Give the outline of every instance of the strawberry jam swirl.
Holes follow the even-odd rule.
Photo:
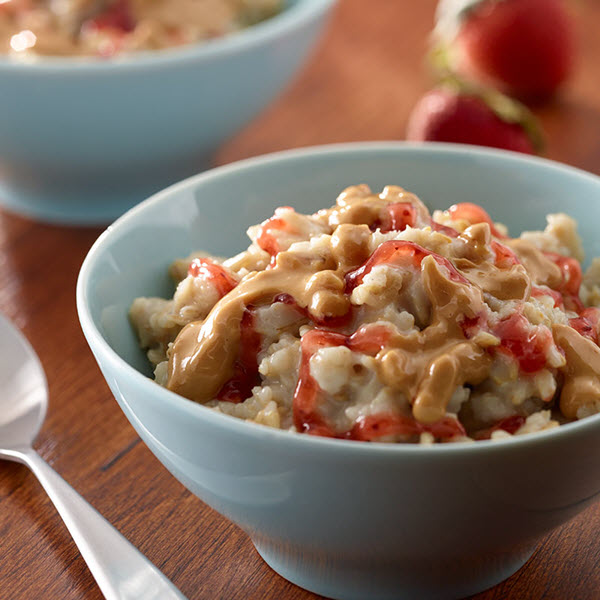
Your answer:
[[[600,410],[600,310],[584,305],[580,294],[583,278],[580,264],[576,257],[555,252],[558,243],[543,243],[512,237],[481,207],[467,202],[432,215],[417,197],[398,186],[388,186],[378,195],[365,186],[346,188],[333,207],[305,216],[288,207],[278,209],[273,216],[249,231],[254,243],[247,252],[222,263],[203,258],[191,262],[188,277],[201,277],[217,291],[219,298],[207,315],[184,325],[167,348],[167,388],[177,393],[230,414],[311,435],[362,441],[411,442],[443,442],[504,437],[557,426],[559,420],[579,418]]]

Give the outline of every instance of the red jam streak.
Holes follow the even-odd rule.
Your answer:
[[[544,288],[537,286],[532,286],[531,291],[531,296],[536,298],[546,296],[550,296],[554,301],[554,308],[564,308],[563,297],[561,293],[557,291],[550,288]]]
[[[350,336],[328,331],[316,329],[308,331],[301,339],[301,361],[298,381],[294,396],[293,407],[294,424],[299,432],[330,437],[338,437],[318,411],[318,402],[321,389],[310,373],[310,359],[321,348],[344,346],[353,351],[365,353],[374,356],[387,345],[391,334],[389,328],[378,325],[368,325],[362,327]]]
[[[489,348],[490,352],[501,352],[513,357],[519,364],[521,371],[528,373],[536,372],[544,368],[547,362],[547,354],[552,338],[551,331],[545,328],[532,327],[528,320],[521,313],[515,313],[501,321],[495,326],[490,328],[483,313],[472,318],[464,316],[459,323],[466,339],[471,339],[480,331],[488,331],[500,339],[500,346]]]
[[[492,427],[480,431],[473,437],[477,440],[483,440],[490,439],[494,431],[502,430],[512,435],[523,426],[526,420],[525,417],[518,415],[514,415],[503,419],[498,422]]]
[[[255,313],[253,307],[249,307],[245,310],[240,327],[240,336],[239,355],[234,365],[234,373],[231,379],[224,384],[217,396],[217,400],[239,403],[251,396],[252,388],[261,383],[258,367],[258,355],[261,345],[261,337],[255,328]],[[342,327],[348,324],[352,317],[352,312],[342,316],[322,319],[315,319],[306,308],[302,308],[291,295],[284,293],[274,297],[273,303],[282,302],[296,309],[300,316],[310,319],[317,325],[333,327]],[[359,336],[354,342],[353,349],[360,352],[367,352],[371,348],[364,339]],[[339,335],[344,338],[341,334],[332,333],[332,335]]]
[[[416,210],[412,204],[405,202],[399,202],[397,203],[392,203],[386,206],[383,215],[379,224],[379,228],[382,233],[393,231],[403,231],[409,226],[414,228],[416,221]]]
[[[280,209],[278,208],[275,212],[274,216],[268,219],[261,224],[256,242],[259,247],[274,257],[280,252],[280,248],[276,238],[275,232],[282,231],[292,232],[290,225],[282,218],[276,216]],[[290,207],[280,207],[285,209],[294,210]]]
[[[547,352],[553,337],[550,330],[544,327],[532,327],[528,321],[522,314],[514,313],[509,317],[499,322],[493,329],[492,333],[501,339],[500,346],[496,350],[513,356],[518,362],[521,370],[526,373],[534,373],[545,367],[547,360]]]
[[[432,230],[446,235],[452,238],[456,238],[459,236],[459,232],[455,229],[451,227],[440,224],[433,220],[430,220],[430,223]]]
[[[310,320],[315,324],[322,327],[326,327],[330,329],[335,329],[347,326],[351,321],[353,317],[352,305],[349,311],[344,315],[333,317],[326,316],[321,318],[319,318],[311,314],[308,308],[301,307],[291,295],[286,293],[283,293],[276,296],[273,301],[275,303],[280,302],[295,308],[300,315]]]
[[[550,293],[546,294],[555,298],[555,305],[569,311],[581,313],[585,308],[579,296],[580,287],[582,282],[582,274],[581,267],[577,260],[554,253],[544,252],[544,255],[551,260],[560,268],[562,275],[562,282],[554,292],[560,294],[561,302],[557,302],[556,296]],[[534,293],[532,289],[532,295],[543,295],[539,292]]]
[[[234,372],[232,378],[225,383],[217,395],[217,400],[239,403],[252,396],[252,388],[261,383],[258,367],[258,355],[261,345],[261,337],[255,327],[255,314],[253,308],[247,308],[243,315],[240,327],[240,335],[239,354],[233,368]]]
[[[472,203],[466,202],[456,204],[450,207],[447,212],[450,216],[452,220],[463,220],[471,224],[482,223],[487,223],[490,227],[491,234],[500,239],[506,238],[495,226],[489,214],[481,207]]]
[[[106,10],[102,12],[93,18],[85,22],[83,27],[89,31],[110,29],[119,31],[126,33],[133,31],[136,25],[128,0],[117,0],[109,4]]]
[[[432,256],[436,262],[448,270],[450,279],[456,282],[469,284],[468,280],[458,272],[449,260],[437,254],[432,252],[413,242],[401,240],[390,240],[379,245],[366,262],[359,268],[346,274],[346,292],[349,293],[363,282],[365,276],[377,265],[386,264],[404,268],[418,268],[425,256]]]
[[[582,274],[581,267],[578,261],[575,259],[563,256],[555,253],[545,252],[545,256],[551,260],[561,269],[563,280],[558,291],[566,295],[578,296],[582,280]]]
[[[484,330],[488,330],[486,316],[483,312],[473,317],[468,317],[464,314],[459,323],[463,331],[463,333],[466,339],[470,339],[474,337],[479,331]]]
[[[502,269],[509,268],[514,265],[521,264],[514,252],[506,246],[492,239],[491,246],[495,256],[495,266]]]
[[[236,287],[237,283],[227,272],[224,268],[207,258],[195,258],[190,264],[188,268],[188,274],[194,277],[201,277],[212,283],[221,297],[225,296],[229,292]]]
[[[416,436],[426,432],[431,433],[436,439],[449,440],[456,436],[466,436],[466,431],[460,422],[455,418],[447,416],[435,423],[426,425],[419,423],[411,417],[389,414],[378,414],[359,418],[353,428],[343,437],[360,441],[374,441],[385,436]]]
[[[400,202],[387,205],[381,218],[371,225],[372,230],[379,229],[383,234],[392,231],[403,231],[408,227],[415,227],[417,220],[417,212],[415,208],[411,203],[405,202]],[[458,237],[459,233],[454,229],[436,222],[430,218],[430,225],[433,231],[445,234],[449,237],[454,238]]]
[[[598,334],[598,324],[600,320],[600,309],[593,307],[583,309],[577,318],[573,318],[569,320],[569,325],[577,331],[583,336],[586,337],[597,344],[599,343]]]

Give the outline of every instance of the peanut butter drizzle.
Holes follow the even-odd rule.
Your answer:
[[[247,306],[271,303],[276,296],[285,293],[293,297],[300,307],[309,308],[312,315],[319,319],[344,315],[349,311],[349,300],[344,294],[344,274],[364,262],[369,255],[368,244],[370,231],[366,225],[342,225],[335,230],[331,240],[331,256],[301,257],[289,251],[278,253],[275,268],[249,274],[230,292],[220,299],[203,322],[196,321],[185,326],[177,337],[170,351],[168,385],[169,389],[197,402],[206,402],[214,398],[224,384],[232,375],[240,340],[240,324]]]
[[[416,210],[417,218],[425,222],[429,219],[429,211],[418,197],[398,186],[386,186],[380,195],[374,195],[367,185],[358,185],[346,189],[338,196],[335,207],[329,211],[328,223],[333,227],[343,223],[350,224],[371,224],[377,222],[381,215],[381,210],[390,204],[403,202],[411,204]]]
[[[566,364],[561,370],[565,376],[565,380],[560,397],[560,409],[564,416],[571,419],[576,419],[578,410],[588,404],[592,405],[600,400],[600,349],[595,343],[579,334],[574,328],[556,323],[553,327],[554,339],[564,352],[566,359]]]
[[[562,273],[559,267],[530,242],[522,239],[512,239],[506,241],[506,245],[512,249],[522,263],[534,284],[541,285],[545,285],[553,289],[557,289],[562,282]]]
[[[559,268],[531,243],[520,240],[503,240],[516,254],[522,263],[499,268],[490,249],[491,233],[487,222],[469,226],[456,240],[465,244],[452,263],[465,281],[455,278],[430,255],[423,258],[420,265],[423,287],[431,305],[430,321],[424,329],[404,335],[396,332],[375,358],[377,373],[383,384],[404,393],[412,402],[414,419],[422,423],[433,423],[443,418],[454,391],[465,384],[477,385],[488,377],[493,358],[480,343],[466,338],[461,323],[464,318],[475,319],[490,313],[483,294],[490,294],[501,300],[529,300],[532,282],[553,287],[559,284],[562,276]],[[349,295],[345,291],[345,275],[365,263],[372,253],[369,244],[372,233],[368,225],[378,222],[383,208],[392,202],[410,202],[416,210],[419,223],[429,223],[429,213],[419,199],[395,186],[389,186],[377,197],[365,186],[356,186],[341,194],[334,208],[318,212],[327,219],[332,231],[328,251],[311,252],[289,251],[278,253],[274,268],[248,274],[237,286],[217,303],[203,322],[192,322],[183,328],[170,350],[168,388],[199,403],[212,400],[232,375],[240,341],[240,325],[246,307],[271,303],[279,294],[289,294],[317,320],[347,314],[350,307]],[[570,327],[554,325],[555,338],[567,356],[566,380],[561,399],[561,408],[566,417],[574,417],[579,407],[593,397],[600,397],[600,349]]]
[[[458,319],[464,316],[474,319],[485,307],[481,293],[476,287],[452,281],[441,271],[441,267],[430,255],[423,259],[421,266],[424,286],[432,306],[431,324],[416,335],[394,336],[390,343],[391,349],[382,355],[378,367],[380,378],[387,385],[404,393],[413,399],[413,417],[423,423],[433,423],[444,417],[448,403],[456,388],[467,383],[475,385],[487,378],[492,358],[476,343],[466,340]]]
[[[228,294],[217,303],[205,321],[191,323],[182,330],[171,349],[168,388],[199,403],[213,399],[226,381],[231,377],[240,339],[240,324],[246,306],[272,302],[274,297],[282,293],[290,294],[301,307],[308,307],[317,318],[344,315],[350,307],[344,291],[343,274],[363,264],[369,255],[368,242],[371,233],[367,226],[343,224],[336,228],[331,241],[332,255],[314,260],[303,260],[289,251],[278,254],[275,268],[248,275]],[[487,377],[491,359],[476,343],[466,340],[458,320],[463,316],[474,318],[485,308],[480,289],[467,284],[451,281],[431,255],[421,262],[424,286],[432,306],[431,323],[417,335],[393,335],[388,347],[376,357],[380,377],[385,384],[414,398],[413,415],[422,423],[433,423],[445,415],[447,405],[456,387],[469,383],[475,385]]]
[[[469,281],[491,295],[501,300],[525,300],[529,298],[531,287],[530,277],[523,265],[513,265],[506,269],[499,269],[490,258],[490,243],[492,239],[489,223],[479,223],[470,226],[459,236],[459,240],[464,242],[464,257],[453,260],[453,264],[460,270]]]
[[[317,295],[322,290],[317,290],[312,294],[308,293],[309,282],[316,272],[312,261],[303,265],[298,261],[294,261],[293,269],[280,266],[288,263],[285,253],[279,254],[276,268],[245,276],[235,289],[221,299],[213,308],[204,322],[193,322],[185,326],[176,339],[170,351],[168,388],[197,402],[206,402],[215,397],[223,385],[233,375],[233,367],[240,341],[240,324],[247,306],[271,303],[277,294],[288,293],[303,307],[309,306],[313,296],[317,296],[316,303],[323,300]],[[323,289],[323,295],[329,290]]]

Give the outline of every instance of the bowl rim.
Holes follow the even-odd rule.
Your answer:
[[[0,55],[0,72],[23,72],[28,75],[42,73],[57,74],[84,74],[111,71],[127,71],[166,67],[176,64],[196,63],[204,60],[209,61],[244,52],[277,39],[283,38],[312,21],[323,17],[333,6],[337,0],[296,0],[277,14],[256,24],[235,32],[213,39],[185,45],[154,50],[142,50],[121,55],[108,59],[95,56],[48,56],[44,55],[19,58],[9,55]]]
[[[203,182],[249,171],[257,167],[300,159],[381,151],[402,154],[436,154],[466,157],[480,157],[493,162],[534,165],[586,180],[597,186],[600,194],[600,176],[550,159],[503,150],[469,145],[437,142],[369,141],[319,145],[275,152],[241,160],[211,169],[178,182],[154,194],[126,212],[101,233],[89,250],[81,266],[76,285],[76,306],[81,327],[91,350],[118,370],[125,369],[148,398],[160,394],[173,410],[181,411],[192,418],[201,418],[216,428],[228,430],[237,436],[252,437],[261,442],[274,441],[317,452],[329,447],[328,452],[341,452],[352,455],[361,454],[383,456],[409,455],[424,457],[434,454],[454,456],[458,453],[500,452],[530,448],[553,441],[564,441],[591,430],[600,428],[600,413],[552,429],[506,439],[473,441],[426,445],[421,444],[373,442],[369,443],[299,434],[245,421],[191,401],[157,384],[151,379],[130,365],[112,349],[95,324],[88,307],[88,292],[95,261],[117,232],[130,227],[139,214],[156,204],[163,203],[186,190],[198,188]]]

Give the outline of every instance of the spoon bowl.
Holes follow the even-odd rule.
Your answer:
[[[47,381],[40,362],[35,352],[29,343],[14,327],[8,320],[0,315],[0,337],[2,348],[9,348],[9,352],[1,351],[2,359],[0,363],[0,379],[3,391],[0,397],[0,445],[7,447],[25,444],[30,445],[38,434],[47,412],[48,394]]]
[[[40,429],[46,415],[48,400],[48,390],[46,378],[38,357],[26,338],[0,313],[0,457],[24,464],[30,468],[47,492],[73,537],[106,599],[111,600],[166,600],[185,599],[164,575],[72,488],[30,447]]]

